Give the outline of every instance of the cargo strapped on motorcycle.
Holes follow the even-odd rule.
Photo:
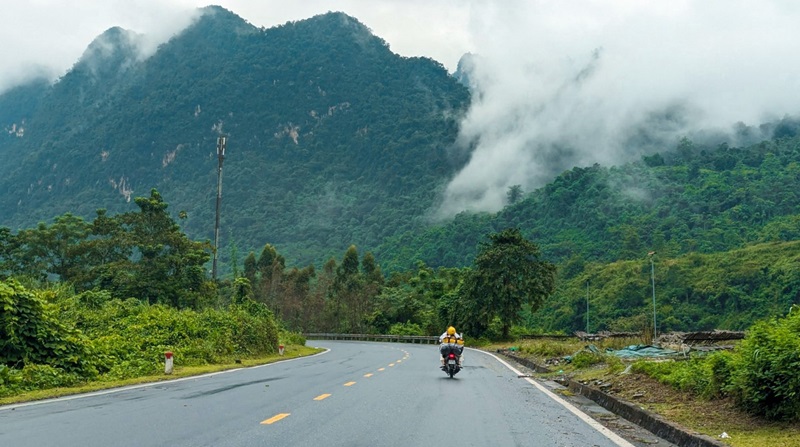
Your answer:
[[[463,339],[450,336],[447,336],[442,339],[442,343],[447,344],[454,344],[463,345]]]
[[[451,351],[458,356],[462,355],[463,346],[456,344],[442,344],[440,347],[440,352],[442,356],[447,356]]]

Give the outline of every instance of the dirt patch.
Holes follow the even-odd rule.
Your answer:
[[[636,404],[645,409],[692,430],[714,437],[733,446],[765,445],[793,447],[800,446],[800,424],[774,423],[749,415],[739,410],[731,399],[704,400],[661,383],[644,374],[624,374],[608,375],[601,378],[606,393]],[[781,433],[779,437],[774,436],[769,444],[750,444],[757,441],[752,437],[759,433],[773,433]],[[724,437],[724,432],[729,438]]]
[[[555,380],[566,378],[582,383],[622,401],[628,402],[660,417],[685,428],[687,432],[698,433],[735,447],[800,447],[800,423],[775,423],[747,414],[740,410],[731,399],[720,399],[708,400],[663,384],[648,376],[640,373],[631,373],[610,372],[605,364],[596,364],[581,370],[566,362],[548,363],[546,358],[539,358],[524,352],[508,352],[513,356],[526,359],[533,365],[543,365],[530,369],[537,370],[539,378]],[[543,372],[545,367],[551,372]]]

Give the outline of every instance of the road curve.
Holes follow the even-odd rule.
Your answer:
[[[503,361],[490,354],[474,350],[465,351],[464,369],[452,380],[438,369],[438,352],[434,345],[329,341],[311,341],[307,344],[329,349],[323,354],[251,368],[32,403],[0,407],[0,445],[20,447],[35,446],[136,446],[430,446],[444,444],[456,446],[560,446],[632,447],[629,443],[603,427],[532,380],[523,377]]]

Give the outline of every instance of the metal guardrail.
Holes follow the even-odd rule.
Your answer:
[[[307,333],[303,334],[306,339],[321,340],[341,340],[364,341],[377,341],[403,343],[426,344],[438,344],[439,340],[438,336],[422,336],[400,335],[359,334],[323,333]]]

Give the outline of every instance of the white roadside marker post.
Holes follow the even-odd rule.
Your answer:
[[[165,353],[165,374],[172,374],[173,370],[173,353],[169,351],[168,351],[166,352]]]

